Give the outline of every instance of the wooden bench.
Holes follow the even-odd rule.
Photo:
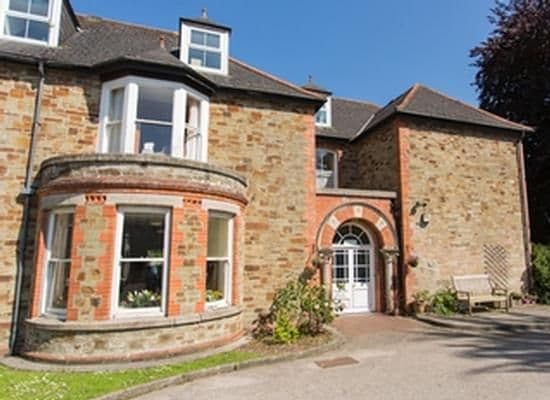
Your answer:
[[[483,274],[481,275],[474,275],[452,276],[452,282],[458,298],[459,302],[466,302],[468,306],[468,311],[471,315],[473,305],[481,303],[494,302],[500,302],[504,301],[506,310],[507,313],[509,310],[509,306],[508,289],[497,287],[488,275]]]

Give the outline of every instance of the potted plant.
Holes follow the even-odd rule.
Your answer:
[[[419,257],[415,254],[410,254],[407,258],[407,263],[410,267],[415,268],[418,266],[419,262]]]
[[[413,294],[414,306],[414,310],[415,314],[420,314],[426,312],[426,309],[430,302],[431,297],[428,290],[421,290]]]
[[[221,291],[210,289],[209,288],[206,292],[206,302],[214,302],[223,299],[223,294]]]
[[[513,307],[514,306],[518,306],[522,304],[523,300],[523,295],[517,292],[512,292],[510,295],[510,301]]]

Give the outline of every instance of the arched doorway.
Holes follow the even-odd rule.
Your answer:
[[[335,232],[332,243],[333,256],[332,273],[333,296],[336,301],[340,302],[345,313],[375,311],[375,257],[374,247],[375,243],[367,230],[357,223],[353,222],[347,222],[340,226]]]

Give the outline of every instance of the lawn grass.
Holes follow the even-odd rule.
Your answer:
[[[231,351],[196,360],[176,364],[142,369],[119,371],[72,373],[64,372],[32,372],[15,370],[0,366],[0,399],[34,400],[75,399],[81,400],[90,399],[115,391],[156,380],[194,371],[247,360],[258,358],[259,354],[253,352]]]

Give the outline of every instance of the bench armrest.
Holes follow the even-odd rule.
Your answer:
[[[508,289],[496,287],[494,289],[493,287],[492,294],[495,295],[502,295],[507,296],[508,294]]]

